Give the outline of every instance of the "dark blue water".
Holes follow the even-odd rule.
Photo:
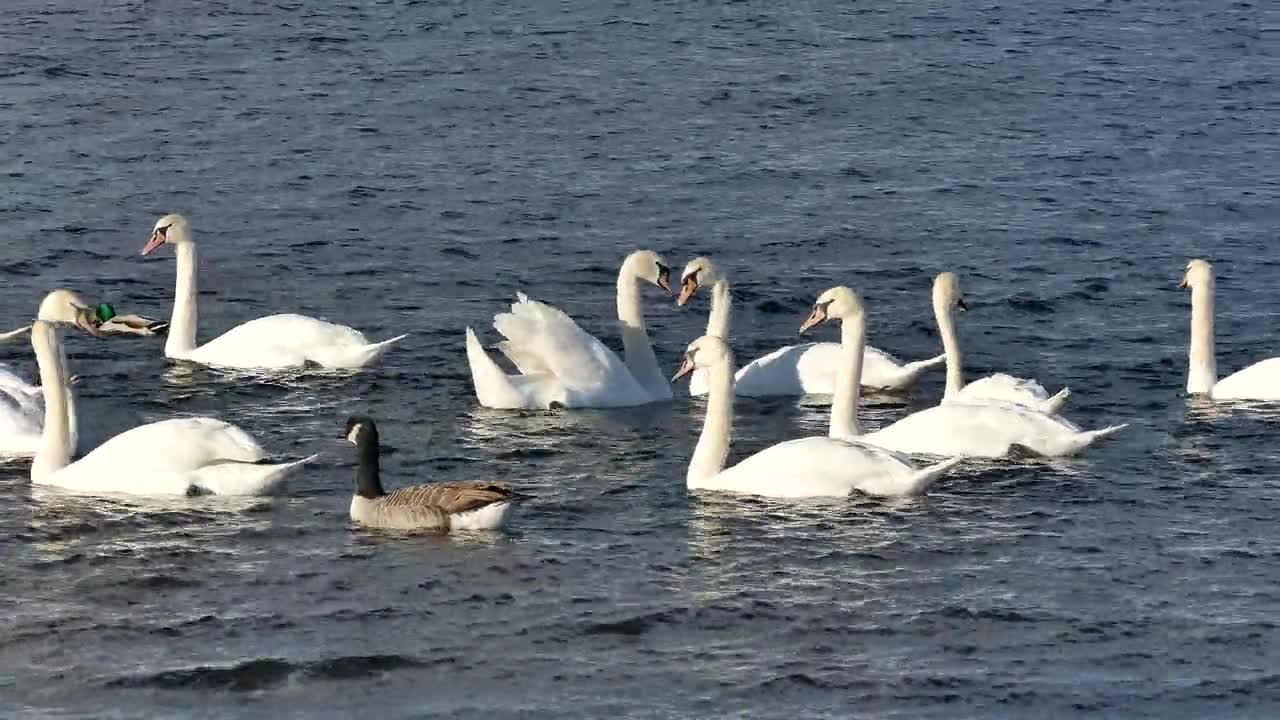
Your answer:
[[[201,237],[201,338],[267,312],[298,311],[350,324],[374,336],[412,333],[379,367],[359,374],[264,381],[169,366],[157,340],[70,340],[86,421],[101,435],[181,413],[210,413],[241,424],[277,454],[325,453],[280,499],[145,504],[33,494],[23,462],[0,470],[0,715],[34,717],[850,717],[1274,717],[1280,694],[1277,409],[1208,406],[1184,397],[1188,299],[1174,289],[1188,257],[1207,256],[1218,268],[1220,368],[1230,371],[1276,352],[1280,163],[1277,10],[1265,3],[792,3],[468,2],[290,3],[16,0],[0,23],[0,313],[7,328],[27,321],[45,291],[62,285],[131,310],[167,317],[175,272],[171,253],[137,257],[157,216],[182,211]],[[737,299],[733,343],[744,359],[791,341],[813,297],[835,283],[858,287],[870,308],[872,342],[909,358],[937,353],[927,291],[935,272],[959,272],[971,310],[959,319],[971,375],[1001,369],[1074,390],[1067,416],[1089,427],[1127,421],[1133,427],[1071,461],[972,464],[921,500],[788,503],[689,496],[682,480],[703,408],[680,393],[672,406],[605,412],[501,413],[476,407],[461,341],[465,325],[483,330],[518,288],[560,306],[611,343],[615,268],[634,247],[656,248],[675,266],[706,252],[733,274]],[[502,536],[406,539],[353,530],[345,517],[355,465],[341,423],[354,410],[380,419],[388,484],[457,479],[503,479],[533,496]],[[822,398],[739,402],[734,457],[825,427]],[[682,310],[655,291],[645,294],[659,358],[669,368],[705,321],[705,298]],[[872,428],[938,399],[943,375],[934,373],[910,397],[864,410]],[[29,345],[0,347],[0,359],[30,373]]]

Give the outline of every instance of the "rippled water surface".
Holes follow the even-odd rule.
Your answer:
[[[16,0],[0,25],[0,320],[25,323],[45,291],[62,285],[150,316],[168,316],[175,270],[171,252],[137,256],[159,214],[183,211],[200,234],[202,338],[267,312],[298,311],[350,324],[376,337],[412,333],[380,366],[357,374],[246,378],[168,364],[159,339],[68,340],[87,424],[98,437],[180,413],[214,414],[243,425],[279,456],[324,455],[278,499],[139,501],[73,498],[31,489],[26,462],[0,468],[0,714],[33,717],[715,717],[1274,717],[1280,689],[1277,408],[1207,406],[1184,396],[1187,298],[1174,289],[1188,256],[1209,257],[1219,272],[1219,367],[1230,371],[1276,352],[1280,168],[1277,12],[1265,3],[906,2],[415,2],[341,3]],[[1001,369],[1073,390],[1068,416],[1088,427],[1129,421],[1131,428],[1073,460],[971,463],[923,499],[796,503],[689,495],[682,480],[704,407],[680,390],[674,404],[634,410],[506,413],[476,406],[461,342],[467,324],[493,340],[490,319],[519,288],[559,306],[614,344],[613,281],[622,256],[650,246],[678,267],[699,252],[713,255],[736,281],[734,347],[745,360],[790,341],[814,296],[840,282],[863,292],[875,345],[913,359],[939,351],[927,300],[932,275],[948,268],[962,275],[970,311],[958,319],[971,375]],[[338,436],[349,412],[380,419],[388,483],[497,478],[532,496],[503,535],[404,538],[356,530],[346,520],[355,458]],[[824,398],[740,401],[733,457],[825,428]],[[660,361],[669,369],[705,320],[706,298],[680,309],[654,289],[644,295]],[[880,401],[863,412],[873,428],[938,399],[943,375],[933,372],[910,397]],[[0,359],[30,375],[29,345],[0,347]]]

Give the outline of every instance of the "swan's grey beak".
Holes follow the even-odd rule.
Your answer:
[[[956,304],[958,309],[961,311],[966,311],[968,310],[967,306],[963,300],[964,299],[958,299]]]
[[[1185,275],[1180,282],[1177,287],[1180,289],[1186,289],[1190,286]]]
[[[678,305],[683,307],[696,292],[699,286],[697,279],[696,274],[685,277],[682,282],[681,291],[678,297]]]
[[[682,364],[676,374],[672,377],[671,382],[673,383],[677,381],[681,378],[693,372],[695,368],[695,365],[692,358],[686,356]]]
[[[799,332],[802,334],[817,325],[827,320],[827,308],[825,304],[814,305],[813,310],[808,318],[804,322],[801,327]]]
[[[166,242],[166,232],[167,228],[156,228],[148,241],[142,250],[141,254],[145,256],[153,252]]]

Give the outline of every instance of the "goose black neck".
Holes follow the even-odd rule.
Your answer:
[[[357,446],[358,464],[356,484],[357,488],[357,495],[370,499],[379,497],[385,494],[380,481],[379,454],[379,443],[376,429],[369,427],[360,437]]]

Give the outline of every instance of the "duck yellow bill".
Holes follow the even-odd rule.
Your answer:
[[[105,337],[99,328],[100,323],[97,319],[92,309],[88,308],[83,308],[78,310],[76,314],[75,325],[88,334],[94,337],[100,338]]]
[[[153,233],[148,241],[142,250],[142,255],[148,255],[165,243],[166,237],[163,229],[156,229]]]
[[[799,332],[803,333],[815,326],[824,322],[827,318],[827,312],[824,306],[818,304],[813,310],[808,318],[802,325]]]
[[[692,373],[695,368],[695,366],[692,360],[686,357],[676,374],[672,377],[671,382],[675,382],[686,375]]]
[[[696,292],[699,286],[695,276],[691,275],[682,281],[681,290],[678,299],[678,305],[683,307]]]

